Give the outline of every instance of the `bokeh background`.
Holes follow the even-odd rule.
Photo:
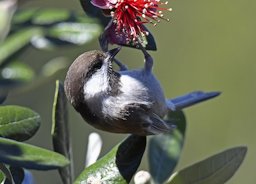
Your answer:
[[[194,90],[221,91],[221,96],[213,100],[197,105],[185,110],[187,121],[187,128],[185,144],[177,170],[230,147],[241,145],[248,145],[248,152],[243,164],[232,179],[227,183],[238,184],[252,184],[256,182],[255,170],[256,166],[256,145],[255,141],[256,135],[256,88],[255,79],[256,75],[255,48],[256,42],[255,1],[223,0],[206,1],[202,0],[170,0],[168,6],[173,7],[173,13],[166,12],[165,16],[171,19],[170,23],[163,21],[155,27],[149,27],[155,37],[159,49],[155,52],[150,52],[155,59],[154,72],[161,82],[167,97],[174,97]],[[56,79],[64,80],[66,69],[56,77],[31,90],[12,91],[5,104],[15,104],[30,107],[39,113],[42,118],[42,124],[38,133],[29,142],[36,145],[51,149],[51,138],[50,134],[51,124],[51,111]],[[88,134],[93,131],[100,133],[104,141],[102,156],[127,135],[119,135],[102,132],[95,129],[86,124],[78,114],[70,107],[69,114],[71,132],[75,163],[75,171],[76,177],[83,168]],[[39,51],[33,48],[29,49],[20,57],[38,71],[42,64],[57,56],[64,56],[70,58],[70,64],[81,52],[100,48],[96,39],[88,45],[81,47],[66,47],[52,51]],[[78,0],[34,0],[22,4],[22,8],[37,7],[50,7],[71,9],[82,13],[83,11]],[[131,68],[141,67],[143,63],[143,56],[139,51],[128,48],[123,48],[118,58]],[[38,184],[51,183],[62,183],[56,171],[49,171],[45,172],[35,171],[34,175]],[[147,160],[145,156],[141,169],[147,169]]]

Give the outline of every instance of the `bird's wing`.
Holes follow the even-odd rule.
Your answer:
[[[158,115],[151,111],[150,107],[144,104],[140,104],[134,103],[128,105],[127,104],[123,118],[124,119],[128,122],[129,122],[129,126],[137,127],[135,128],[138,129],[134,131],[140,131],[141,134],[151,135],[165,133],[169,132],[176,127],[175,126],[175,125],[165,121],[158,116]]]
[[[162,119],[157,115],[153,113],[149,113],[147,114],[144,115],[146,116],[142,116],[142,126],[145,132],[147,132],[148,135],[154,135],[163,133],[167,133],[171,131],[176,127],[175,125],[165,121]]]
[[[187,107],[191,106],[198,103],[215,97],[221,94],[219,93],[221,92],[209,92],[195,91],[172,99],[168,99],[167,98],[166,103],[169,109],[173,111],[180,110]]]

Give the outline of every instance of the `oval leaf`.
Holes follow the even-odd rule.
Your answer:
[[[145,150],[146,142],[146,137],[131,135],[124,141],[120,144],[114,147],[109,153],[99,160],[94,164],[85,169],[80,175],[75,182],[75,184],[79,184],[83,182],[85,183],[96,182],[98,181],[100,183],[104,181],[104,183],[113,184],[125,184],[129,183],[132,177],[135,173],[141,161],[141,159]]]
[[[89,23],[69,22],[64,22],[55,25],[51,28],[50,28],[47,33],[48,40],[49,38],[51,42],[62,41],[70,44],[81,45],[85,44],[91,41],[95,38],[99,36],[101,31],[101,26],[95,23]]]
[[[17,53],[19,51],[30,43],[31,38],[36,35],[40,35],[42,34],[42,30],[39,28],[28,28],[30,29],[25,29],[13,34],[9,36],[8,37],[5,41],[0,44],[0,66],[2,66],[5,60]]]
[[[31,7],[27,9],[20,9],[14,14],[12,22],[14,25],[19,24],[25,24],[25,25],[29,23],[31,23],[31,19],[35,16],[39,9],[37,8],[33,8]]]
[[[68,20],[71,16],[70,12],[66,10],[62,9],[40,9],[37,14],[32,17],[32,23],[38,25],[47,25],[55,23],[62,22]]]
[[[40,116],[35,112],[30,109],[23,107],[11,105],[9,106],[0,106],[0,136],[2,137],[9,138],[17,140],[22,141],[26,140],[30,138],[36,133],[40,126]]]
[[[5,67],[1,69],[1,75],[3,79],[16,80],[22,82],[27,82],[33,79],[34,75],[34,73],[33,69],[29,66],[23,63],[15,61],[16,62],[11,62],[10,64]]]
[[[47,38],[43,37],[46,35],[37,35],[32,38],[30,44],[31,42],[31,45],[37,49],[53,50],[54,49],[56,44],[52,42],[52,41]]]
[[[70,160],[71,160],[71,149],[69,131],[67,106],[66,96],[65,95],[63,86],[57,79],[56,84],[56,85],[52,114],[52,132],[51,132],[53,143],[54,151],[58,152],[66,157]],[[59,171],[60,175],[62,179],[63,183],[68,184],[72,182],[72,164],[70,164],[70,165],[64,168],[60,168]]]
[[[209,184],[224,183],[230,179],[234,174],[237,170],[243,161],[245,157],[247,151],[247,147],[241,146],[242,147],[237,147],[229,149],[210,157],[206,159],[181,170],[173,175],[168,183],[169,184],[183,184],[192,183]]]
[[[149,166],[150,172],[155,183],[162,183],[168,179],[172,173],[180,157],[181,151],[184,143],[185,133],[186,122],[185,117],[182,111],[178,111],[174,112],[170,112],[166,120],[176,125],[178,127],[171,132],[167,134],[165,134],[157,135],[150,139],[149,144],[149,157],[148,155],[149,162]]]
[[[68,45],[72,44],[79,45],[85,44],[99,36],[102,29],[100,25],[97,20],[84,15],[82,16],[74,12],[63,9],[38,9],[28,10],[24,9],[16,15],[14,23],[12,27],[12,31],[16,34],[26,31],[26,26],[34,26],[29,29],[40,29],[40,34],[33,34],[26,40],[28,44],[29,40],[35,48],[42,49],[51,50],[56,47],[64,45]],[[1,56],[0,59],[1,64],[1,57],[5,59],[12,55],[12,52],[7,56],[1,54],[1,46],[0,51]],[[22,42],[16,45],[11,46],[15,47],[19,46]]]
[[[0,162],[17,167],[22,167],[27,169],[46,170],[56,169],[67,166],[69,163],[68,159],[67,159],[62,155],[58,153],[38,147],[31,145],[12,140],[4,138],[0,138]]]
[[[54,58],[45,64],[42,68],[41,72],[44,77],[48,77],[52,76],[60,71],[61,71],[67,68],[70,64],[70,63],[69,59],[68,59],[64,57],[56,57],[58,58]]]

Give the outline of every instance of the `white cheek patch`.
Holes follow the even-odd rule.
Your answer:
[[[96,71],[86,83],[85,82],[84,89],[84,95],[85,99],[91,98],[92,97],[102,92],[108,91],[107,90],[109,85],[108,80],[107,70],[104,70],[104,68],[99,69],[101,70]],[[102,67],[104,67],[103,65]]]

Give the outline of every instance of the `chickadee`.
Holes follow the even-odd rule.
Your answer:
[[[130,133],[144,136],[169,132],[175,127],[169,122],[165,122],[162,118],[167,114],[168,110],[174,111],[217,96],[220,93],[216,92],[205,93],[203,92],[195,92],[169,100],[166,100],[162,89],[159,82],[152,73],[153,61],[152,57],[147,53],[145,49],[142,49],[145,59],[145,63],[144,68],[135,70],[128,70],[120,62],[116,61],[122,70],[118,72],[113,70],[112,65],[115,55],[119,52],[120,48],[116,48],[107,52],[97,51],[97,50],[86,52],[81,55],[73,62],[68,71],[64,84],[66,96],[76,110],[79,112],[86,122],[98,129],[115,133]]]

